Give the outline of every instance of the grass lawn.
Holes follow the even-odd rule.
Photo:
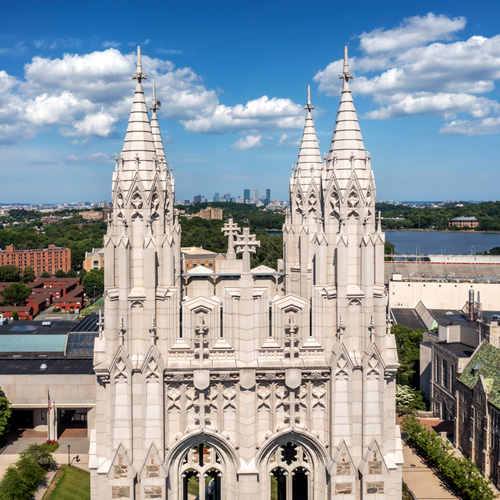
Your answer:
[[[42,500],[90,500],[90,473],[71,466],[61,466],[44,496]]]

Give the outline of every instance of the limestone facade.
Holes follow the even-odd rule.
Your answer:
[[[228,253],[217,278],[212,272],[191,274],[183,287],[180,260],[180,227],[173,214],[174,181],[165,157],[156,115],[157,107],[155,96],[149,120],[142,84],[143,76],[139,53],[134,101],[123,149],[113,177],[113,214],[105,240],[105,316],[95,348],[96,396],[96,429],[91,438],[92,499],[194,499],[207,500],[302,499],[401,499],[402,450],[399,430],[395,423],[395,372],[398,366],[395,342],[387,325],[384,286],[384,236],[375,219],[375,187],[369,155],[364,148],[349,86],[350,75],[345,54],[342,96],[330,150],[326,160],[321,160],[308,97],[304,132],[297,164],[290,183],[291,210],[284,226],[284,276],[269,268],[250,270],[250,256],[260,246],[254,235],[228,221],[223,230],[228,238]]]

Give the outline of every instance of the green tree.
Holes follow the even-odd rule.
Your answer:
[[[22,275],[22,281],[25,283],[31,282],[35,280],[35,274],[34,270],[32,266],[28,266],[23,270]]]
[[[66,273],[61,269],[60,269],[56,271],[55,276],[57,278],[64,278],[66,277]]]
[[[51,274],[46,271],[44,271],[41,275],[42,278],[51,278],[52,276]]]
[[[66,277],[69,278],[74,278],[78,277],[78,276],[77,272],[73,269],[71,269],[66,273]]]
[[[3,289],[2,294],[3,298],[3,302],[5,305],[18,306],[24,305],[26,299],[30,296],[32,291],[30,287],[27,286],[23,283],[13,283],[13,284]]]
[[[21,279],[21,269],[15,266],[8,265],[6,266],[0,266],[0,282],[19,282]]]
[[[8,468],[0,482],[0,500],[30,500],[32,497],[32,491],[28,484],[25,480],[21,472],[16,465],[13,465]]]
[[[399,361],[400,365],[396,374],[396,382],[401,385],[409,385],[417,390],[419,384],[419,375],[420,343],[423,337],[421,330],[412,330],[412,329],[399,324],[392,325],[391,331],[395,336]]]
[[[85,292],[88,297],[92,297],[97,296],[102,294],[104,290],[104,268],[97,270],[93,269],[88,273],[85,276],[82,281]]]
[[[81,269],[78,273],[78,275],[82,281],[85,276],[86,276],[87,272],[85,269]]]
[[[0,439],[7,433],[9,429],[10,419],[12,412],[10,401],[9,401],[0,387]]]
[[[11,314],[12,320],[17,321],[19,318],[19,312],[17,310],[13,310]]]
[[[414,412],[420,410],[425,410],[426,408],[423,398],[422,393],[418,390],[406,385],[396,385],[396,408],[399,413],[409,413]]]

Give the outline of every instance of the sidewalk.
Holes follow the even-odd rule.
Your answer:
[[[415,452],[403,441],[403,452],[404,458],[403,475],[403,479],[414,494],[418,500],[460,500],[434,472],[433,470],[429,468]]]

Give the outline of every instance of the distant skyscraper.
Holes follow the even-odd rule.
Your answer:
[[[270,203],[271,199],[271,191],[268,187],[268,189],[266,189],[265,202],[266,205]]]
[[[244,193],[243,198],[244,203],[247,203],[250,199],[250,189],[244,189]]]
[[[200,203],[202,198],[201,195],[195,195],[193,199],[193,203]]]
[[[257,203],[259,199],[259,191],[258,189],[254,189],[254,198],[253,196],[254,203]]]
[[[218,202],[220,201],[220,197],[219,193],[215,193],[214,196],[214,202]]]

